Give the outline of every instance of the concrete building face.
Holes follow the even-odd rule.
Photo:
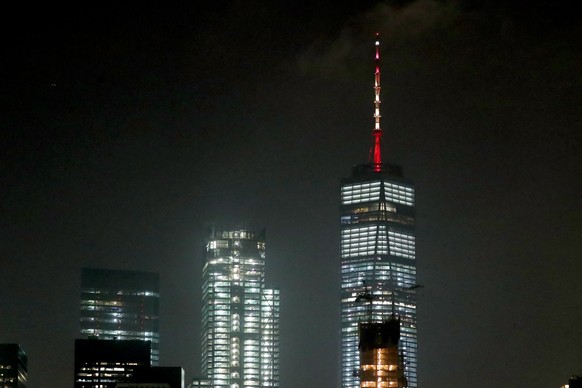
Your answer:
[[[83,268],[81,283],[81,315],[80,322],[82,334],[101,339],[142,340],[151,342],[151,365],[155,366],[159,365],[159,277],[157,273],[88,268]]]
[[[265,231],[255,232],[243,229],[234,230],[213,230],[208,239],[206,249],[206,261],[203,268],[203,302],[202,371],[214,388],[268,387],[279,387],[279,290],[265,287]]]
[[[18,344],[0,344],[0,388],[27,388],[27,357],[25,353]]]

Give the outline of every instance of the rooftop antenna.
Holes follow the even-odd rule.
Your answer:
[[[373,128],[374,145],[370,157],[373,164],[373,168],[375,172],[381,172],[382,168],[381,147],[382,130],[380,124],[380,120],[381,116],[380,111],[380,94],[381,90],[380,81],[380,52],[379,48],[380,44],[380,38],[379,33],[376,33],[375,48],[375,66],[374,89],[375,94],[374,105],[374,130]]]

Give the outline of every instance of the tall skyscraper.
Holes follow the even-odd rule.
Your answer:
[[[377,38],[375,51],[374,114],[373,145],[371,150],[369,163],[353,167],[351,176],[341,181],[340,233],[341,271],[341,387],[346,388],[359,388],[358,323],[363,321],[374,322],[383,322],[395,316],[400,320],[401,350],[404,357],[404,370],[410,388],[417,388],[417,339],[416,288],[415,223],[415,191],[412,181],[404,178],[401,167],[382,162],[381,147],[382,130],[380,126],[380,86],[379,41]],[[362,303],[357,297],[363,293],[369,293],[371,304]]]
[[[25,353],[18,344],[0,344],[0,388],[27,388],[27,357]]]
[[[244,229],[220,230],[213,228],[207,240],[206,259],[203,269],[202,346],[202,370],[214,388],[270,387],[279,387],[279,290],[265,287],[265,231],[251,231]]]
[[[81,282],[81,333],[91,337],[96,337],[100,339],[142,340],[151,342],[151,365],[155,366],[159,365],[159,277],[157,273],[145,272],[87,268],[83,268]]]
[[[92,339],[76,339],[75,344],[75,365],[74,388],[115,388],[118,383],[131,382],[136,370],[145,367],[149,367],[151,354],[150,347],[151,342],[138,340],[114,340]]]

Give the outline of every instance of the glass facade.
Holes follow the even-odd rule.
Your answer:
[[[279,387],[279,289],[265,288],[265,231],[256,232],[241,230],[213,230],[207,242],[206,253],[206,261],[203,268],[203,299],[202,370],[214,388]]]
[[[403,177],[400,167],[386,164],[355,166],[351,177],[342,180],[341,189],[340,242],[341,264],[341,379],[343,388],[360,388],[358,340],[358,324],[362,322],[384,322],[395,316],[400,320],[400,349],[404,358],[404,371],[410,388],[417,388],[417,338],[416,289],[415,220],[415,191],[412,182]],[[366,304],[356,298],[364,294],[370,295],[370,301]]]
[[[151,366],[159,366],[159,275],[155,273],[138,271],[128,271],[90,268],[83,268],[81,283],[81,316],[80,321],[82,334],[100,339],[143,340],[151,342]]]

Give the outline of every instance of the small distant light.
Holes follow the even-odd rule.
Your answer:
[[[379,41],[376,41],[375,44],[377,47],[379,45]]]

